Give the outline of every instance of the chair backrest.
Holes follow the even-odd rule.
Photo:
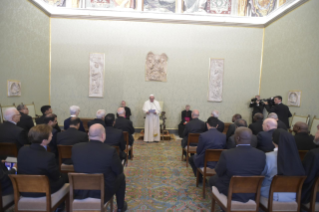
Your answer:
[[[127,131],[123,131],[123,135],[125,142],[128,147],[129,144],[129,133]]]
[[[319,118],[315,118],[317,117],[315,115],[314,117],[311,124],[310,129],[310,134],[314,136],[316,133],[318,129],[317,128],[318,124],[319,126]]]
[[[18,152],[16,144],[12,143],[0,143],[0,155],[5,156],[9,156],[16,157],[18,156]]]
[[[273,205],[273,193],[276,192],[292,192],[296,193],[296,201],[298,205],[298,210],[296,211],[300,211],[300,207],[301,193],[302,186],[306,178],[306,176],[283,176],[277,175],[275,176],[274,176],[272,181],[269,193],[268,206],[269,211],[272,211]]]
[[[263,181],[264,177],[265,176],[232,176],[229,186],[228,194],[227,208],[231,208],[231,204],[232,194],[239,193],[255,193],[256,195],[256,211],[259,206],[260,194],[261,185]]]
[[[317,177],[313,186],[312,189],[310,200],[310,205],[309,209],[311,210],[309,210],[310,212],[315,211],[316,199],[317,192],[319,192],[319,177]]]
[[[88,125],[88,121],[89,122],[91,121],[95,119],[93,118],[80,118],[83,124],[83,126],[86,132],[88,132],[89,129]]]
[[[62,163],[62,159],[68,158],[72,158],[72,147],[74,146],[70,145],[57,145],[58,148],[59,162],[60,167]]]
[[[229,128],[229,126],[233,123],[224,123],[224,129],[222,133],[225,134],[226,134]]]
[[[207,162],[218,162],[221,154],[225,149],[207,149],[205,152],[205,157],[204,164],[205,168],[207,166]]]
[[[293,130],[293,125],[294,127],[295,123],[299,122],[303,122],[308,124],[309,123],[310,115],[306,116],[301,116],[297,115],[294,113],[292,117],[290,126],[290,130]]]
[[[101,209],[103,209],[104,203],[104,175],[102,174],[95,174],[75,173],[68,173],[69,180],[70,186],[70,194],[69,192],[70,198],[70,204],[72,205],[74,198],[73,194],[74,190],[100,190],[101,192]]]
[[[196,143],[196,145],[199,141],[199,139],[200,133],[189,133],[188,136],[188,145],[192,143]]]
[[[299,152],[298,150],[299,154],[301,160],[302,162],[305,156],[308,152],[310,150],[299,150]]]
[[[120,155],[120,151],[119,146],[111,146],[114,147],[119,155]]]
[[[49,182],[48,177],[44,175],[9,175],[10,179],[11,179],[14,191],[15,209],[15,211],[18,211],[18,204],[20,197],[20,192],[41,193],[45,193],[46,195],[46,207],[47,211],[50,211],[51,207],[51,198]]]

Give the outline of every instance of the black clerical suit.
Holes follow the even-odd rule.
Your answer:
[[[279,120],[281,120],[285,124],[288,129],[289,127],[289,117],[293,116],[292,115],[289,109],[289,107],[281,103],[277,104],[270,107],[269,105],[265,105],[266,110],[270,113],[273,112],[277,114]]]
[[[15,174],[16,170],[15,169],[11,169],[10,172],[5,165],[3,164],[5,163],[1,163],[0,166],[0,172],[1,188],[2,196],[9,195],[9,194],[13,194],[13,188],[12,183],[8,175],[11,174]]]
[[[34,143],[29,146],[25,146],[20,149],[17,160],[18,166],[18,174],[33,175],[45,175],[48,177],[51,190],[51,193],[54,193],[60,189],[64,184],[68,182],[68,178],[66,174],[61,174],[59,171],[59,167],[55,160],[55,156],[52,152],[47,152],[45,148],[39,144],[34,144]],[[45,193],[21,193],[22,196],[31,197],[40,197],[45,196]]]
[[[105,128],[106,138],[104,143],[109,145],[112,146],[118,146],[120,150],[120,156],[121,160],[125,159],[126,157],[126,153],[124,152],[126,147],[126,145],[123,134],[123,131],[119,129],[116,129],[112,127],[109,126]]]
[[[219,161],[215,167],[216,175],[209,180],[209,185],[217,187],[220,193],[222,193],[227,196],[228,192],[229,184],[232,176],[257,176],[261,175],[266,163],[265,162],[266,158],[265,154],[261,151],[255,148],[248,146],[241,145],[237,147],[223,152],[222,151]],[[255,194],[248,194],[233,194],[232,200],[243,202],[247,202],[251,199],[255,200]]]
[[[264,107],[264,103],[261,102],[261,100],[259,104],[256,103],[256,101],[251,101],[249,107],[252,108],[253,108],[252,113],[252,119],[253,117],[256,113],[260,113],[263,114]],[[254,120],[253,121],[254,123]]]
[[[306,155],[303,161],[303,165],[305,172],[307,176],[306,180],[304,182],[302,189],[301,202],[302,204],[306,204],[310,202],[310,196],[312,192],[312,188],[314,184],[316,179],[319,175],[319,148],[315,148],[315,149],[310,150]],[[316,202],[319,202],[319,195],[317,192],[316,198]]]
[[[197,155],[192,156],[189,160],[189,162],[193,170],[195,177],[197,168],[199,168],[204,167],[205,153],[206,149],[224,149],[226,145],[226,135],[223,135],[225,134],[219,132],[216,128],[211,128],[211,129],[205,132],[200,134],[199,139],[199,141],[197,149]],[[217,162],[208,162],[207,167],[214,169]]]
[[[255,122],[250,124],[249,127],[252,131],[253,134],[256,135],[260,132],[264,131],[263,130],[262,124],[263,126],[263,120],[259,120]]]
[[[318,146],[314,144],[314,136],[307,134],[309,133],[303,132],[301,133],[296,133],[294,137],[295,139],[298,150],[310,150],[318,147]]]
[[[222,133],[223,133],[224,129],[224,123],[217,118],[218,120],[218,125],[217,130]]]
[[[89,129],[91,125],[96,124],[97,124],[97,123],[102,125],[102,126],[106,127],[104,120],[96,118],[97,119],[94,119],[88,122],[88,127]]]
[[[268,152],[273,151],[273,150],[275,147],[272,142],[272,135],[275,130],[276,129],[273,129],[266,132],[264,131],[258,133],[257,137],[258,143],[257,148],[263,151],[264,152]]]
[[[69,129],[70,123],[72,117],[70,117],[64,120],[64,130],[65,130]],[[84,125],[83,127],[83,123],[80,119],[80,124],[79,131],[85,132]]]
[[[66,130],[62,132],[57,134],[57,145],[73,145],[82,142],[86,142],[88,141],[88,137],[87,133],[83,132],[71,127]],[[63,162],[65,164],[73,164],[71,159],[63,159],[62,163]]]
[[[288,128],[284,122],[280,120],[278,120],[277,123],[277,129],[282,129],[287,131],[288,129]]]
[[[20,120],[17,124],[17,126],[21,127],[22,128],[27,132],[29,132],[29,131],[34,125],[34,123],[32,117],[21,112],[20,113],[21,115]]]
[[[232,124],[230,124],[228,129],[226,133],[226,139],[228,140],[230,136],[231,136],[235,133],[236,127],[234,123]]]
[[[182,147],[185,148],[187,146],[188,138],[188,134],[191,133],[201,133],[206,131],[207,129],[205,122],[204,122],[197,118],[194,119],[190,121],[190,122],[186,124],[183,134],[183,138],[181,142]]]
[[[105,197],[104,202],[108,201],[116,193],[117,204],[120,209],[124,206],[125,190],[125,176],[123,172],[123,167],[121,163],[120,159],[116,151],[116,149],[100,141],[92,140],[90,142],[84,143],[80,143],[73,146],[72,151],[72,158],[74,165],[75,172],[80,173],[87,173],[91,174],[100,173],[104,174],[105,190]],[[100,191],[92,190],[79,190],[74,193],[76,199],[84,199],[89,197],[96,198],[100,198]]]
[[[50,151],[55,154],[56,158],[57,161],[58,159],[58,152],[57,143],[57,139],[58,131],[54,128],[52,128],[52,137],[51,141],[48,146],[50,147]]]
[[[226,148],[229,149],[236,148],[235,138],[233,134],[227,141]],[[249,144],[253,147],[257,148],[257,136],[253,135],[252,134],[251,140],[251,144]]]
[[[178,129],[179,137],[183,138],[183,133],[185,128],[185,124],[184,124],[186,121],[186,119],[184,118],[188,118],[188,121],[187,122],[191,120],[192,120],[192,115],[191,117],[192,112],[190,109],[189,111],[183,110],[181,113],[181,121],[179,125],[178,124]]]
[[[18,149],[19,149],[26,144],[28,144],[28,140],[26,131],[22,128],[18,126],[15,125],[15,124],[8,121],[4,121],[1,125],[0,123],[0,143],[12,143],[16,144]]]
[[[44,122],[46,115],[44,115],[40,117],[35,119],[37,125],[41,124],[45,124],[45,120]],[[58,123],[53,127],[57,132],[61,132],[61,130],[58,124]]]
[[[129,145],[131,145],[132,147],[134,140],[133,135],[135,132],[135,130],[133,126],[133,123],[129,120],[123,117],[118,117],[115,122],[114,127],[115,128],[119,129],[123,131],[125,131],[129,133]]]

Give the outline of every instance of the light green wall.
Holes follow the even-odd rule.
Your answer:
[[[319,15],[318,11],[319,7],[319,0],[311,0],[269,26],[265,30],[265,37],[263,63],[261,87],[261,97],[268,97],[279,94],[283,96],[283,103],[286,104],[289,90],[302,90],[301,103],[301,107],[290,107],[291,112],[300,115],[311,115],[311,119],[315,115],[319,117],[318,103],[319,79]]]
[[[128,105],[132,110],[133,115],[132,119],[135,127],[144,127],[142,108],[144,102],[148,97],[150,93],[154,93],[157,99],[164,102],[164,109],[168,116],[167,128],[176,128],[180,120],[180,113],[186,104],[190,104],[192,109],[200,109],[200,118],[206,120],[212,110],[216,109],[220,111],[220,118],[226,122],[230,122],[233,114],[240,112],[245,119],[250,119],[250,111],[248,107],[249,99],[258,93],[263,29],[253,28],[226,27],[130,22],[59,19],[51,18],[52,42],[52,107],[59,117],[59,123],[69,116],[68,109],[70,105],[75,104],[81,107],[80,117],[94,117],[97,109],[102,108],[114,113],[122,100],[126,100]],[[88,98],[89,54],[93,52],[105,53],[106,61],[104,98]],[[209,57],[216,58],[225,58],[223,97],[223,103],[207,102]],[[151,51],[156,54],[166,53],[168,57],[168,79],[166,83],[156,82],[144,82],[146,54]]]
[[[0,8],[0,83],[1,87],[0,96],[0,105],[11,105],[14,103],[18,104],[22,102],[28,104],[35,102],[37,113],[40,113],[40,109],[41,105],[49,103],[49,17],[29,2],[24,0],[2,0]],[[21,81],[22,91],[21,97],[7,97],[7,81],[8,79]]]

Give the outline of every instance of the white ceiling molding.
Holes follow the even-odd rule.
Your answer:
[[[100,9],[72,8],[58,7],[50,6],[42,0],[28,0],[40,9],[50,17],[57,18],[64,18],[96,20],[106,20],[129,21],[151,22],[158,23],[169,23],[184,24],[228,26],[253,27],[264,28],[281,17],[308,1],[309,0],[298,0],[282,6],[274,11],[269,15],[265,17],[243,17],[237,16],[215,15],[188,14],[176,13],[164,13],[148,12],[133,10]]]

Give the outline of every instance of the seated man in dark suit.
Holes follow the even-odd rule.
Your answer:
[[[45,117],[51,114],[53,114],[53,113],[52,109],[50,105],[45,105],[41,107],[41,111],[43,115],[35,120],[37,125],[40,124],[45,124]],[[57,132],[61,132],[61,130],[58,124],[58,123],[54,126],[54,130],[55,128]]]
[[[17,166],[15,163],[11,170],[8,170],[4,163],[1,162],[0,167],[0,172],[1,188],[1,192],[2,196],[4,196],[9,195],[14,193],[12,183],[8,175],[11,174],[16,174],[17,170]]]
[[[129,120],[125,118],[125,111],[123,107],[119,107],[117,111],[118,117],[115,122],[114,127],[115,128],[119,129],[123,131],[125,131],[129,133],[129,145],[131,145],[132,146],[134,141],[133,134],[135,133],[135,129],[134,129],[132,121]]]
[[[193,170],[195,176],[196,178],[196,172],[197,168],[201,168],[204,167],[205,153],[206,149],[224,149],[226,145],[226,136],[222,133],[217,130],[218,124],[218,119],[214,117],[210,117],[207,121],[207,129],[209,130],[200,134],[199,141],[197,149],[197,155],[192,156],[189,160],[189,164],[190,164]],[[216,162],[208,162],[207,166],[212,169],[215,168]],[[202,174],[199,179],[199,182],[202,182]]]
[[[241,119],[242,119],[242,116],[239,114],[235,114],[232,118],[232,122],[233,122],[229,127],[226,134],[226,139],[228,140],[230,136],[232,136],[234,134],[236,127],[234,123],[236,120]]]
[[[70,117],[64,120],[64,129],[67,130],[69,128],[71,119],[73,118],[77,118],[80,112],[80,107],[75,105],[71,105],[73,106],[70,106]],[[85,132],[85,130],[82,122],[80,119],[80,127],[77,129],[80,131]]]
[[[183,134],[185,127],[185,126],[188,122],[192,120],[191,113],[192,115],[192,111],[190,109],[190,105],[186,105],[185,110],[184,109],[181,113],[181,121],[179,125],[178,126],[178,133],[179,137],[183,138]]]
[[[274,151],[272,150],[276,147],[273,144],[272,140],[272,136],[273,132],[277,129],[277,121],[272,118],[268,118],[264,120],[263,125],[263,131],[258,133],[257,138],[258,143],[257,148],[263,151],[263,152],[267,152]]]
[[[235,132],[236,148],[225,151],[222,152],[219,161],[215,167],[216,175],[210,178],[209,183],[210,186],[215,186],[219,192],[227,196],[228,192],[229,184],[232,176],[260,176],[265,166],[266,157],[264,153],[257,149],[250,146],[251,138],[252,133],[250,129],[242,127],[238,127]],[[232,199],[233,200],[242,202],[246,202],[250,199],[255,200],[255,194],[233,194]]]
[[[23,145],[28,143],[27,135],[24,129],[18,126],[16,126],[17,124],[20,120],[20,113],[14,108],[10,108],[6,109],[3,115],[5,120],[1,125],[0,123],[0,142],[3,143],[12,143],[16,144],[18,149],[20,149]]]
[[[96,113],[96,118],[93,120],[88,122],[88,127],[89,129],[91,125],[98,123],[105,127],[106,127],[105,124],[104,119],[106,115],[106,111],[102,109],[99,109]]]
[[[28,107],[26,105],[22,104],[21,104],[17,106],[17,110],[20,112],[21,118],[20,116],[20,121],[16,125],[22,128],[26,131],[26,134],[34,125],[34,123],[32,117],[28,115],[29,113]]]
[[[68,182],[68,178],[66,174],[59,173],[59,167],[56,162],[54,153],[47,152],[47,148],[52,138],[52,129],[49,125],[41,124],[30,129],[28,136],[31,142],[31,146],[25,146],[20,149],[17,160],[18,164],[18,174],[31,175],[44,175],[48,177],[51,190],[51,194],[57,192],[64,184]],[[32,197],[40,197],[45,196],[45,193],[22,193],[21,196]]]
[[[227,141],[227,143],[226,148],[229,149],[236,148],[235,136],[233,134]],[[244,119],[240,119],[235,121],[235,125],[236,129],[239,127],[247,127],[247,124],[245,120]],[[256,149],[257,145],[257,137],[254,135],[251,136],[251,141],[250,146],[255,147]]]
[[[106,139],[104,143],[109,145],[112,146],[118,146],[120,150],[120,156],[121,160],[126,159],[126,155],[125,151],[126,145],[123,134],[123,131],[119,129],[117,129],[113,127],[115,123],[115,115],[113,114],[107,114],[105,117],[105,122],[106,128],[105,126]]]
[[[191,133],[201,133],[206,131],[207,130],[205,122],[201,121],[198,117],[199,117],[199,111],[197,110],[193,110],[192,113],[192,120],[186,124],[183,134],[184,136],[181,142],[182,149],[183,147],[184,149],[187,145],[188,139],[188,134]]]
[[[309,150],[319,147],[315,145],[314,140],[314,136],[310,135],[309,133],[308,126],[306,123],[302,122],[297,122],[293,127],[293,131],[295,134],[294,138],[295,138],[296,143],[298,151],[299,150]]]
[[[249,127],[252,131],[253,135],[257,135],[259,132],[263,131],[262,125],[263,123],[263,114],[261,113],[255,113],[253,117],[254,123],[250,124]]]
[[[81,121],[80,119],[75,117],[70,120],[69,128],[66,130],[62,132],[57,134],[57,145],[73,145],[82,142],[86,142],[88,141],[88,137],[87,133],[80,131],[79,130]],[[73,164],[71,159],[63,159],[63,163],[68,165]]]
[[[280,119],[279,121],[277,114],[272,112],[273,113],[269,113],[267,117],[268,118],[272,118],[276,120],[277,122],[277,129],[282,129],[287,131],[288,129],[284,122],[283,123]]]
[[[219,115],[219,112],[217,110],[213,110],[215,111],[212,111],[211,116],[217,118],[218,120],[219,121],[217,130],[221,132],[222,134],[224,130],[224,123],[218,119]]]
[[[275,105],[270,106],[269,104],[268,106],[268,102],[265,102],[265,106],[266,110],[270,113],[273,112],[277,114],[278,115],[278,119],[282,121],[288,129],[289,127],[289,117],[293,116],[292,115],[289,109],[289,107],[283,104],[282,103],[282,97],[280,96],[276,96],[275,95],[274,100]]]
[[[52,131],[52,137],[51,141],[48,146],[50,147],[51,152],[55,154],[56,156],[56,160],[58,157],[57,140],[57,135],[59,132],[54,128],[57,124],[57,116],[54,114],[48,114],[44,119],[44,124],[45,124],[51,127]]]
[[[123,167],[120,160],[115,148],[108,145],[104,144],[104,142],[107,136],[105,132],[105,128],[100,124],[93,124],[89,129],[89,138],[90,142],[80,143],[73,146],[72,151],[72,160],[74,164],[75,172],[93,174],[100,173],[104,174],[105,188],[105,197],[104,202],[107,202],[115,193],[117,202],[118,212],[125,211],[127,210],[127,205],[125,201],[125,189],[126,185],[125,180],[125,176],[123,172]],[[100,198],[100,191],[90,190],[79,190],[74,192],[75,199],[84,199],[89,197],[94,198]]]

